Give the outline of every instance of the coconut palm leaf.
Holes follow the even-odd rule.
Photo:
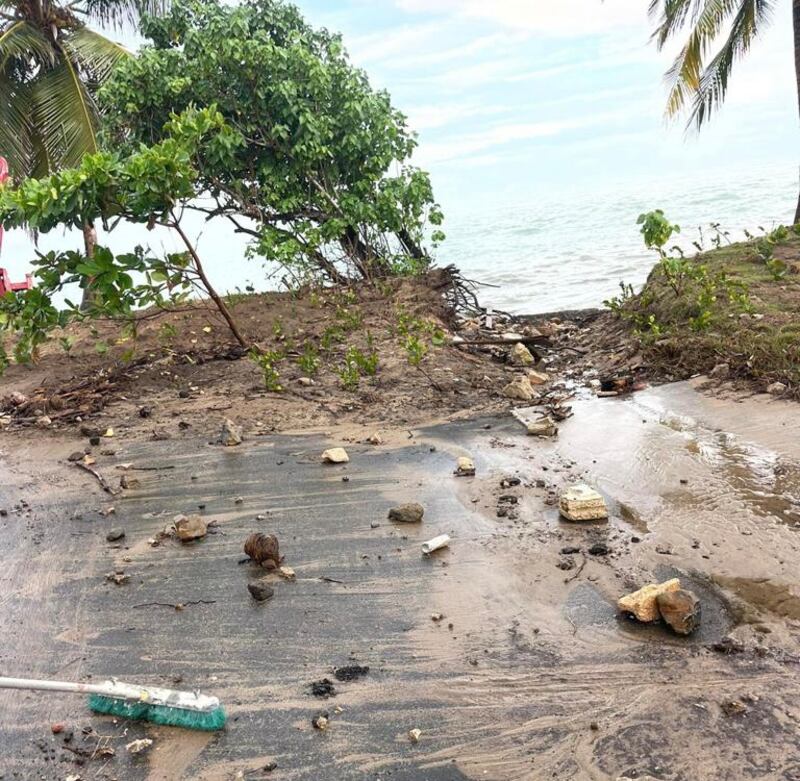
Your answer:
[[[98,119],[98,112],[94,100],[80,77],[78,64],[64,54],[53,67],[44,72],[32,85],[33,109],[33,122],[41,137],[50,159],[57,162],[59,167],[77,166],[84,155],[97,151],[96,130]]]
[[[85,27],[80,27],[71,33],[63,39],[62,45],[66,53],[79,67],[82,75],[88,75],[94,83],[102,83],[109,75],[118,62],[131,56],[130,52],[121,45]]]
[[[52,45],[37,27],[25,20],[17,20],[0,27],[0,73],[3,73],[10,62],[15,59],[26,60],[41,64],[52,64],[56,56]]]
[[[773,0],[740,0],[741,5],[733,19],[729,35],[720,50],[704,70],[695,93],[693,109],[690,118],[690,124],[694,124],[699,128],[722,103],[725,98],[734,64],[738,59],[748,52],[762,25],[769,22],[774,6]]]
[[[18,176],[29,170],[32,153],[30,116],[29,112],[30,104],[30,96],[26,87],[22,85],[11,85],[0,73],[0,152],[7,158],[11,171]]]
[[[171,5],[170,0],[87,0],[83,4],[82,9],[89,18],[105,26],[120,27],[137,22],[142,16],[147,15],[159,16],[164,15]]]

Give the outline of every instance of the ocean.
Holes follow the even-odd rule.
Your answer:
[[[657,256],[645,248],[636,220],[640,213],[658,208],[682,228],[674,243],[693,253],[692,241],[698,241],[703,232],[705,246],[711,247],[712,223],[719,223],[731,240],[743,240],[745,229],[753,233],[792,221],[797,200],[798,177],[795,167],[781,169],[770,168],[750,173],[702,175],[692,179],[679,178],[596,189],[592,192],[565,193],[475,210],[449,211],[445,206],[447,239],[438,252],[439,263],[457,265],[467,277],[491,285],[480,289],[480,298],[483,304],[519,315],[601,306],[604,300],[618,293],[621,279],[637,287],[644,282]]]
[[[475,192],[458,199],[443,199],[447,239],[436,253],[438,265],[456,264],[468,278],[485,284],[478,293],[482,304],[519,315],[600,306],[605,299],[618,293],[620,280],[638,286],[644,281],[655,260],[655,253],[645,250],[636,220],[640,213],[660,207],[682,230],[676,242],[689,252],[703,230],[707,247],[712,234],[708,224],[717,221],[733,240],[744,238],[744,229],[754,232],[792,221],[798,184],[794,166],[743,172],[705,172],[689,177],[601,185],[590,189],[546,191],[536,195],[508,196],[488,204]],[[199,238],[199,249],[212,280],[220,291],[234,291],[252,285],[259,290],[276,288],[283,273],[273,267],[245,257],[246,241],[225,226],[194,219],[188,231],[193,239]],[[174,239],[157,230],[150,234],[140,226],[121,226],[109,236],[99,236],[117,252],[128,251],[138,243],[147,244],[157,253],[184,249]],[[0,264],[10,270],[13,279],[22,277],[35,250],[23,230],[7,233]],[[81,235],[74,232],[55,231],[40,238],[39,250],[82,247]]]

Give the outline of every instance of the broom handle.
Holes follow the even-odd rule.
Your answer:
[[[68,682],[0,677],[0,689],[17,689],[83,693],[107,695],[120,694],[120,684],[115,685],[111,680],[99,684]]]

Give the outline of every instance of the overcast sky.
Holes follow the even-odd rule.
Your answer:
[[[310,22],[341,31],[354,62],[367,70],[374,85],[387,88],[420,135],[419,164],[431,170],[439,197],[452,204],[486,197],[521,198],[543,189],[584,187],[601,190],[610,181],[696,174],[727,168],[747,170],[766,164],[798,165],[798,114],[792,49],[791,0],[777,0],[774,21],[757,42],[747,60],[739,63],[725,108],[701,134],[685,133],[685,120],[669,123],[664,120],[665,86],[662,78],[674,51],[658,53],[648,39],[652,26],[646,15],[647,0],[330,0],[299,0]]]

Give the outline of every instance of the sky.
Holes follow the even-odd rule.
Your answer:
[[[669,122],[664,117],[666,88],[662,77],[676,49],[659,53],[649,39],[652,23],[647,17],[648,0],[314,0],[299,0],[310,22],[341,31],[354,63],[366,69],[374,86],[387,89],[421,139],[415,162],[431,171],[439,199],[453,210],[487,199],[515,200],[553,189],[585,188],[601,190],[610,182],[652,179],[662,176],[703,176],[703,172],[731,167],[746,169],[765,164],[797,165],[800,146],[791,28],[791,0],[777,0],[774,20],[745,61],[739,62],[725,108],[702,133],[685,133],[685,118]]]
[[[670,193],[671,203],[688,208],[692,191],[716,181],[730,204],[717,210],[714,189],[706,199],[707,216],[723,219],[728,210],[740,223],[748,177],[761,176],[760,188],[779,177],[775,201],[757,219],[790,221],[798,169],[800,138],[791,31],[791,0],[775,0],[775,18],[737,67],[725,106],[700,133],[685,130],[685,119],[665,120],[666,88],[663,75],[677,49],[661,52],[649,41],[652,23],[647,17],[648,0],[296,0],[310,24],[341,32],[353,63],[366,70],[374,87],[388,90],[420,138],[413,162],[431,172],[435,194],[444,209],[449,237],[440,254],[446,261],[480,267],[481,253],[494,246],[495,216],[516,211],[535,217],[543,206],[573,203],[588,232],[591,218],[608,233],[637,241],[634,210],[616,211],[608,205],[629,196],[655,208],[659,190]],[[251,281],[262,287],[263,271],[243,261],[244,241],[220,226],[203,226],[199,221],[191,235],[202,233],[201,249],[214,267],[221,258],[226,272],[221,289],[231,289]],[[1,263],[19,277],[33,251],[23,231],[7,235]],[[142,237],[123,226],[111,236],[99,239],[116,251],[126,251]],[[40,239],[41,250],[81,246],[80,237],[55,232]],[[543,248],[516,239],[508,248],[532,268]],[[541,239],[542,246],[574,242],[570,220]],[[155,251],[180,249],[176,240],[167,235],[144,237]]]

